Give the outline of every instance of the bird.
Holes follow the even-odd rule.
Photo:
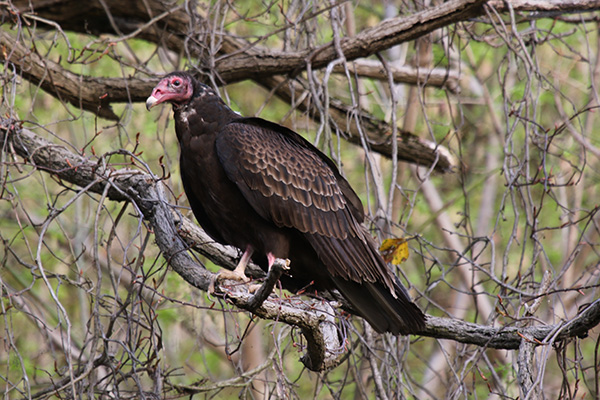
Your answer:
[[[411,299],[407,291],[378,252],[374,239],[363,224],[365,219],[363,206],[358,196],[330,158],[297,133],[281,125],[256,117],[244,117],[227,106],[215,90],[196,79],[190,72],[178,71],[165,75],[154,88],[146,102],[147,111],[161,103],[171,103],[174,113],[175,130],[180,149],[180,173],[184,191],[196,219],[209,236],[220,243],[234,246],[244,251],[234,271],[227,277],[247,281],[244,271],[249,259],[267,271],[277,258],[290,260],[289,273],[279,278],[283,287],[293,293],[338,293],[350,304],[349,311],[365,319],[376,332],[406,335],[424,331],[426,316]]]

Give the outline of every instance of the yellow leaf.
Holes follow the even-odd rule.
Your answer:
[[[394,239],[385,239],[382,243],[379,249],[385,261],[394,265],[398,265],[407,260],[409,255],[408,245],[405,238],[396,238]]]

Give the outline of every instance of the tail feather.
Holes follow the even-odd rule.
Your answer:
[[[342,278],[334,278],[333,282],[337,288],[353,307],[355,312],[366,320],[378,333],[389,332],[395,335],[400,334],[404,335],[421,332],[425,327],[425,315],[408,297],[403,287],[398,285],[395,298],[383,284],[376,282],[364,282],[360,284],[356,282],[346,280]]]
[[[391,332],[395,334],[407,334],[421,332],[425,326],[425,317],[421,310],[412,302],[406,290],[378,253],[374,242],[365,231],[363,236],[352,236],[342,239],[315,234],[303,234],[326,269],[320,271],[320,276],[325,277],[325,282],[321,282],[325,288],[332,284],[351,305],[354,311],[368,321],[377,332]]]

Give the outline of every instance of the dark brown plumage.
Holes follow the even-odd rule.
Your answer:
[[[176,131],[181,150],[180,163],[183,186],[194,214],[205,231],[217,241],[246,250],[241,264],[250,257],[266,270],[275,258],[290,258],[290,276],[281,277],[284,287],[294,292],[306,287],[311,291],[319,291],[337,289],[352,306],[352,311],[363,317],[378,331],[405,334],[418,332],[424,328],[425,318],[378,253],[374,241],[363,226],[364,214],[361,202],[346,180],[341,176],[333,162],[305,139],[285,127],[257,118],[244,118],[232,111],[211,88],[198,82],[188,73],[176,72],[165,76],[155,88],[147,101],[147,109],[166,101],[173,104]],[[241,274],[245,264],[235,270]]]

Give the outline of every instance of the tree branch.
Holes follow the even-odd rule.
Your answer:
[[[420,84],[427,86],[442,88],[446,88],[451,92],[456,94],[460,92],[459,82],[460,78],[458,71],[445,68],[436,68],[430,69],[408,66],[396,67],[389,64],[388,68],[392,76],[394,83],[402,83],[415,85]],[[348,64],[348,69],[351,74],[355,74],[360,77],[365,77],[387,82],[389,78],[386,69],[380,61],[360,59]],[[334,73],[345,74],[344,66],[336,65],[333,69]]]
[[[329,122],[334,130],[339,130],[346,134],[345,140],[362,148],[362,135],[366,136],[366,142],[370,149],[389,158],[393,158],[392,133],[393,129],[391,125],[374,117],[367,113],[344,104],[340,101],[332,98],[329,103],[328,113],[330,118]],[[434,168],[437,172],[451,172],[457,165],[457,161],[445,147],[419,137],[401,129],[397,129],[397,156],[399,160]],[[283,100],[291,104],[294,100],[292,93],[296,93],[296,97],[305,91],[308,84],[303,85],[300,78],[288,81],[281,75],[256,80],[267,89],[274,88],[275,94]],[[309,113],[315,119],[319,119],[321,114],[319,108],[307,98],[294,105],[299,111]],[[356,114],[361,124],[361,129],[348,117]]]
[[[24,78],[36,84],[40,85],[42,89],[61,100],[66,101],[82,109],[91,110],[103,118],[112,119],[118,119],[106,100],[102,101],[99,94],[104,90],[93,82],[88,82],[89,85],[83,85],[84,77],[63,69],[60,65],[50,60],[44,59],[33,50],[27,49],[15,40],[5,31],[0,31],[0,46],[5,50],[0,53],[0,60],[12,63],[21,71]]]
[[[600,0],[563,0],[559,1],[537,0],[510,0],[509,2],[496,0],[490,0],[487,5],[494,7],[497,11],[502,12],[509,11],[509,6],[515,11],[546,12],[557,12],[561,14],[566,13],[578,13],[592,11],[600,9]]]
[[[269,297],[283,273],[289,269],[289,260],[276,259],[269,270],[266,278],[264,282],[260,287],[248,301],[247,306],[248,309],[254,311]]]
[[[517,372],[517,380],[519,383],[519,387],[521,391],[522,398],[529,398],[536,399],[543,398],[535,382],[534,375],[536,373],[534,359],[536,345],[532,335],[523,335],[519,349],[517,360],[518,371]]]
[[[144,102],[156,83],[158,79],[124,78],[98,78],[74,73],[63,68],[59,64],[41,57],[36,52],[26,48],[6,32],[0,30],[0,48],[13,49],[9,52],[0,52],[0,60],[12,62],[22,71],[23,76],[60,100],[66,101],[81,109],[90,111],[104,118],[115,120],[120,119],[112,110],[110,103],[127,102]],[[388,157],[392,157],[391,133],[393,128],[387,123],[377,119],[365,112],[344,104],[340,100],[330,99],[331,124],[347,133],[346,139],[355,145],[363,146],[359,130],[356,124],[347,124],[348,116],[358,112],[371,149]],[[458,163],[444,147],[401,130],[398,137],[398,156],[400,160],[430,167],[434,165],[435,170],[442,172],[452,171]],[[292,103],[292,92],[281,75],[268,78],[261,78],[257,81],[268,90],[275,88],[275,93],[285,101]],[[314,118],[319,118],[320,112],[310,100],[306,99],[296,106],[300,111],[309,113]],[[411,69],[408,74],[403,70],[396,71],[398,76],[419,81],[420,71]],[[444,81],[443,71],[428,71],[434,81],[441,85]],[[360,67],[363,72],[377,75],[377,67],[362,63]],[[301,78],[290,82],[298,93],[305,90],[299,82]]]
[[[194,26],[195,35],[208,35],[203,26],[207,25],[204,17],[199,15],[190,16],[181,6],[169,10],[167,5],[159,0],[148,0],[144,2],[130,2],[124,4],[118,0],[105,0],[106,8],[111,11],[110,17],[98,1],[83,2],[71,0],[54,1],[50,4],[41,0],[15,0],[12,5],[22,13],[33,12],[38,16],[57,22],[63,29],[98,35],[103,33],[114,34],[126,34],[139,31],[136,37],[166,46],[176,52],[186,51],[187,43],[192,56],[202,58],[207,56],[202,37],[194,37],[192,41],[186,40],[186,27]],[[221,42],[218,57],[210,67],[223,82],[231,83],[247,79],[292,73],[305,69],[309,62],[314,70],[322,68],[339,57],[333,41],[316,49],[307,49],[296,52],[281,52],[258,46],[259,42],[251,43],[225,34],[218,37]],[[409,41],[435,30],[481,14],[481,6],[488,0],[451,0],[440,5],[406,16],[401,16],[383,21],[374,27],[365,30],[353,37],[343,37],[341,48],[346,59],[352,60],[369,56],[398,44]],[[150,26],[145,25],[154,19],[156,23]],[[164,15],[159,20],[155,15]]]
[[[98,78],[74,73],[64,68],[59,64],[46,58],[41,57],[34,49],[28,49],[4,31],[0,31],[0,48],[6,49],[0,53],[0,60],[12,63],[20,70],[24,78],[38,85],[45,91],[60,100],[65,101],[82,110],[90,111],[101,117],[111,120],[121,119],[113,111],[109,104],[113,103],[143,101],[148,95],[156,83],[156,79],[126,78]]]
[[[157,245],[173,270],[193,286],[206,291],[213,274],[195,262],[187,252],[189,247],[179,236],[172,210],[164,196],[160,182],[153,176],[142,171],[123,168],[118,170],[73,153],[63,146],[53,144],[11,120],[1,119],[0,124],[0,145],[4,148],[10,148],[36,168],[48,172],[63,181],[82,187],[90,186],[90,192],[103,193],[106,183],[111,185],[107,193],[108,198],[115,201],[133,201],[149,223],[155,235]],[[600,299],[595,301],[571,320],[559,324],[529,327],[490,327],[453,319],[429,316],[425,330],[419,333],[424,336],[453,340],[459,342],[497,349],[518,349],[522,342],[523,336],[532,338],[536,345],[543,345],[574,337],[583,337],[592,328],[600,323]],[[266,299],[258,309],[252,311],[250,306],[253,296],[245,290],[226,291],[226,298],[238,307],[252,312],[259,317],[300,327],[307,340],[307,356],[304,360],[308,368],[319,370],[336,364],[339,359],[337,336],[332,330],[333,313],[329,309],[321,310],[318,302],[289,302],[284,299]],[[203,246],[213,246],[213,241],[204,243]]]
[[[206,53],[201,37],[194,37],[192,43],[186,40],[185,27],[193,26],[199,35],[207,35],[205,18],[199,15],[190,16],[182,6],[170,7],[170,3],[159,0],[134,1],[125,3],[118,0],[103,0],[111,14],[109,18],[104,7],[97,1],[60,0],[49,2],[42,0],[13,0],[12,5],[21,13],[33,12],[38,16],[57,22],[63,29],[97,35],[104,33],[115,34],[113,27],[126,34],[137,33],[136,37],[164,45],[176,52],[186,51],[186,43],[190,43],[191,56],[203,58]],[[343,38],[342,49],[346,59],[351,60],[369,56],[398,44],[418,38],[437,29],[475,17],[483,14],[482,7],[486,2],[501,12],[508,12],[508,4],[514,11],[565,12],[585,12],[600,9],[600,0],[573,0],[560,2],[537,0],[512,0],[508,3],[496,0],[451,0],[440,5],[408,16],[401,16],[383,21],[374,27],[364,30],[356,36]],[[219,35],[221,46],[218,53],[220,57],[211,68],[215,68],[217,76],[229,83],[252,78],[291,73],[303,69],[310,62],[313,69],[323,68],[338,57],[333,41],[316,49],[307,49],[296,53],[274,51],[229,35]],[[148,22],[155,22],[148,26]]]
[[[170,266],[187,282],[197,288],[207,292],[214,275],[193,260],[187,251],[188,247],[178,234],[171,207],[166,200],[160,181],[153,176],[138,170],[126,169],[114,170],[109,167],[100,168],[88,159],[71,152],[63,146],[57,146],[38,136],[31,131],[22,128],[11,120],[1,119],[0,124],[0,146],[11,145],[15,152],[38,169],[48,172],[62,180],[81,187],[90,186],[89,191],[102,194],[106,184],[112,185],[107,194],[108,199],[119,201],[132,201],[147,220],[154,234],[157,245]],[[302,359],[309,370],[320,371],[336,364],[339,357],[339,342],[330,339],[332,312],[328,319],[320,309],[320,302],[315,300],[291,303],[288,299],[265,299],[257,308],[257,302],[247,289],[240,290],[241,284],[230,290],[221,287],[220,292],[237,307],[249,311],[262,318],[281,322],[299,327],[307,340],[307,353]]]
[[[420,37],[435,30],[470,18],[482,14],[481,7],[488,0],[450,0],[439,5],[407,16],[402,16],[385,20],[373,27],[362,31],[355,36],[342,38],[340,45],[345,59],[349,61],[369,56],[388,49],[394,46]],[[244,52],[222,57],[216,60],[215,67],[224,81],[236,81],[244,77],[256,78],[284,74],[294,73],[299,70],[304,70],[309,63],[313,69],[323,68],[340,57],[333,41],[315,49],[307,49],[296,52],[277,52],[261,49],[255,47]]]
[[[522,342],[523,335],[530,335],[537,345],[548,344],[553,342],[575,337],[585,337],[588,331],[600,323],[600,298],[592,303],[571,320],[562,323],[551,325],[528,327],[495,327],[485,326],[454,319],[433,317],[428,317],[427,326],[425,332],[421,332],[422,335],[443,339],[449,339],[464,343],[473,344],[489,348],[504,349],[518,349]]]

